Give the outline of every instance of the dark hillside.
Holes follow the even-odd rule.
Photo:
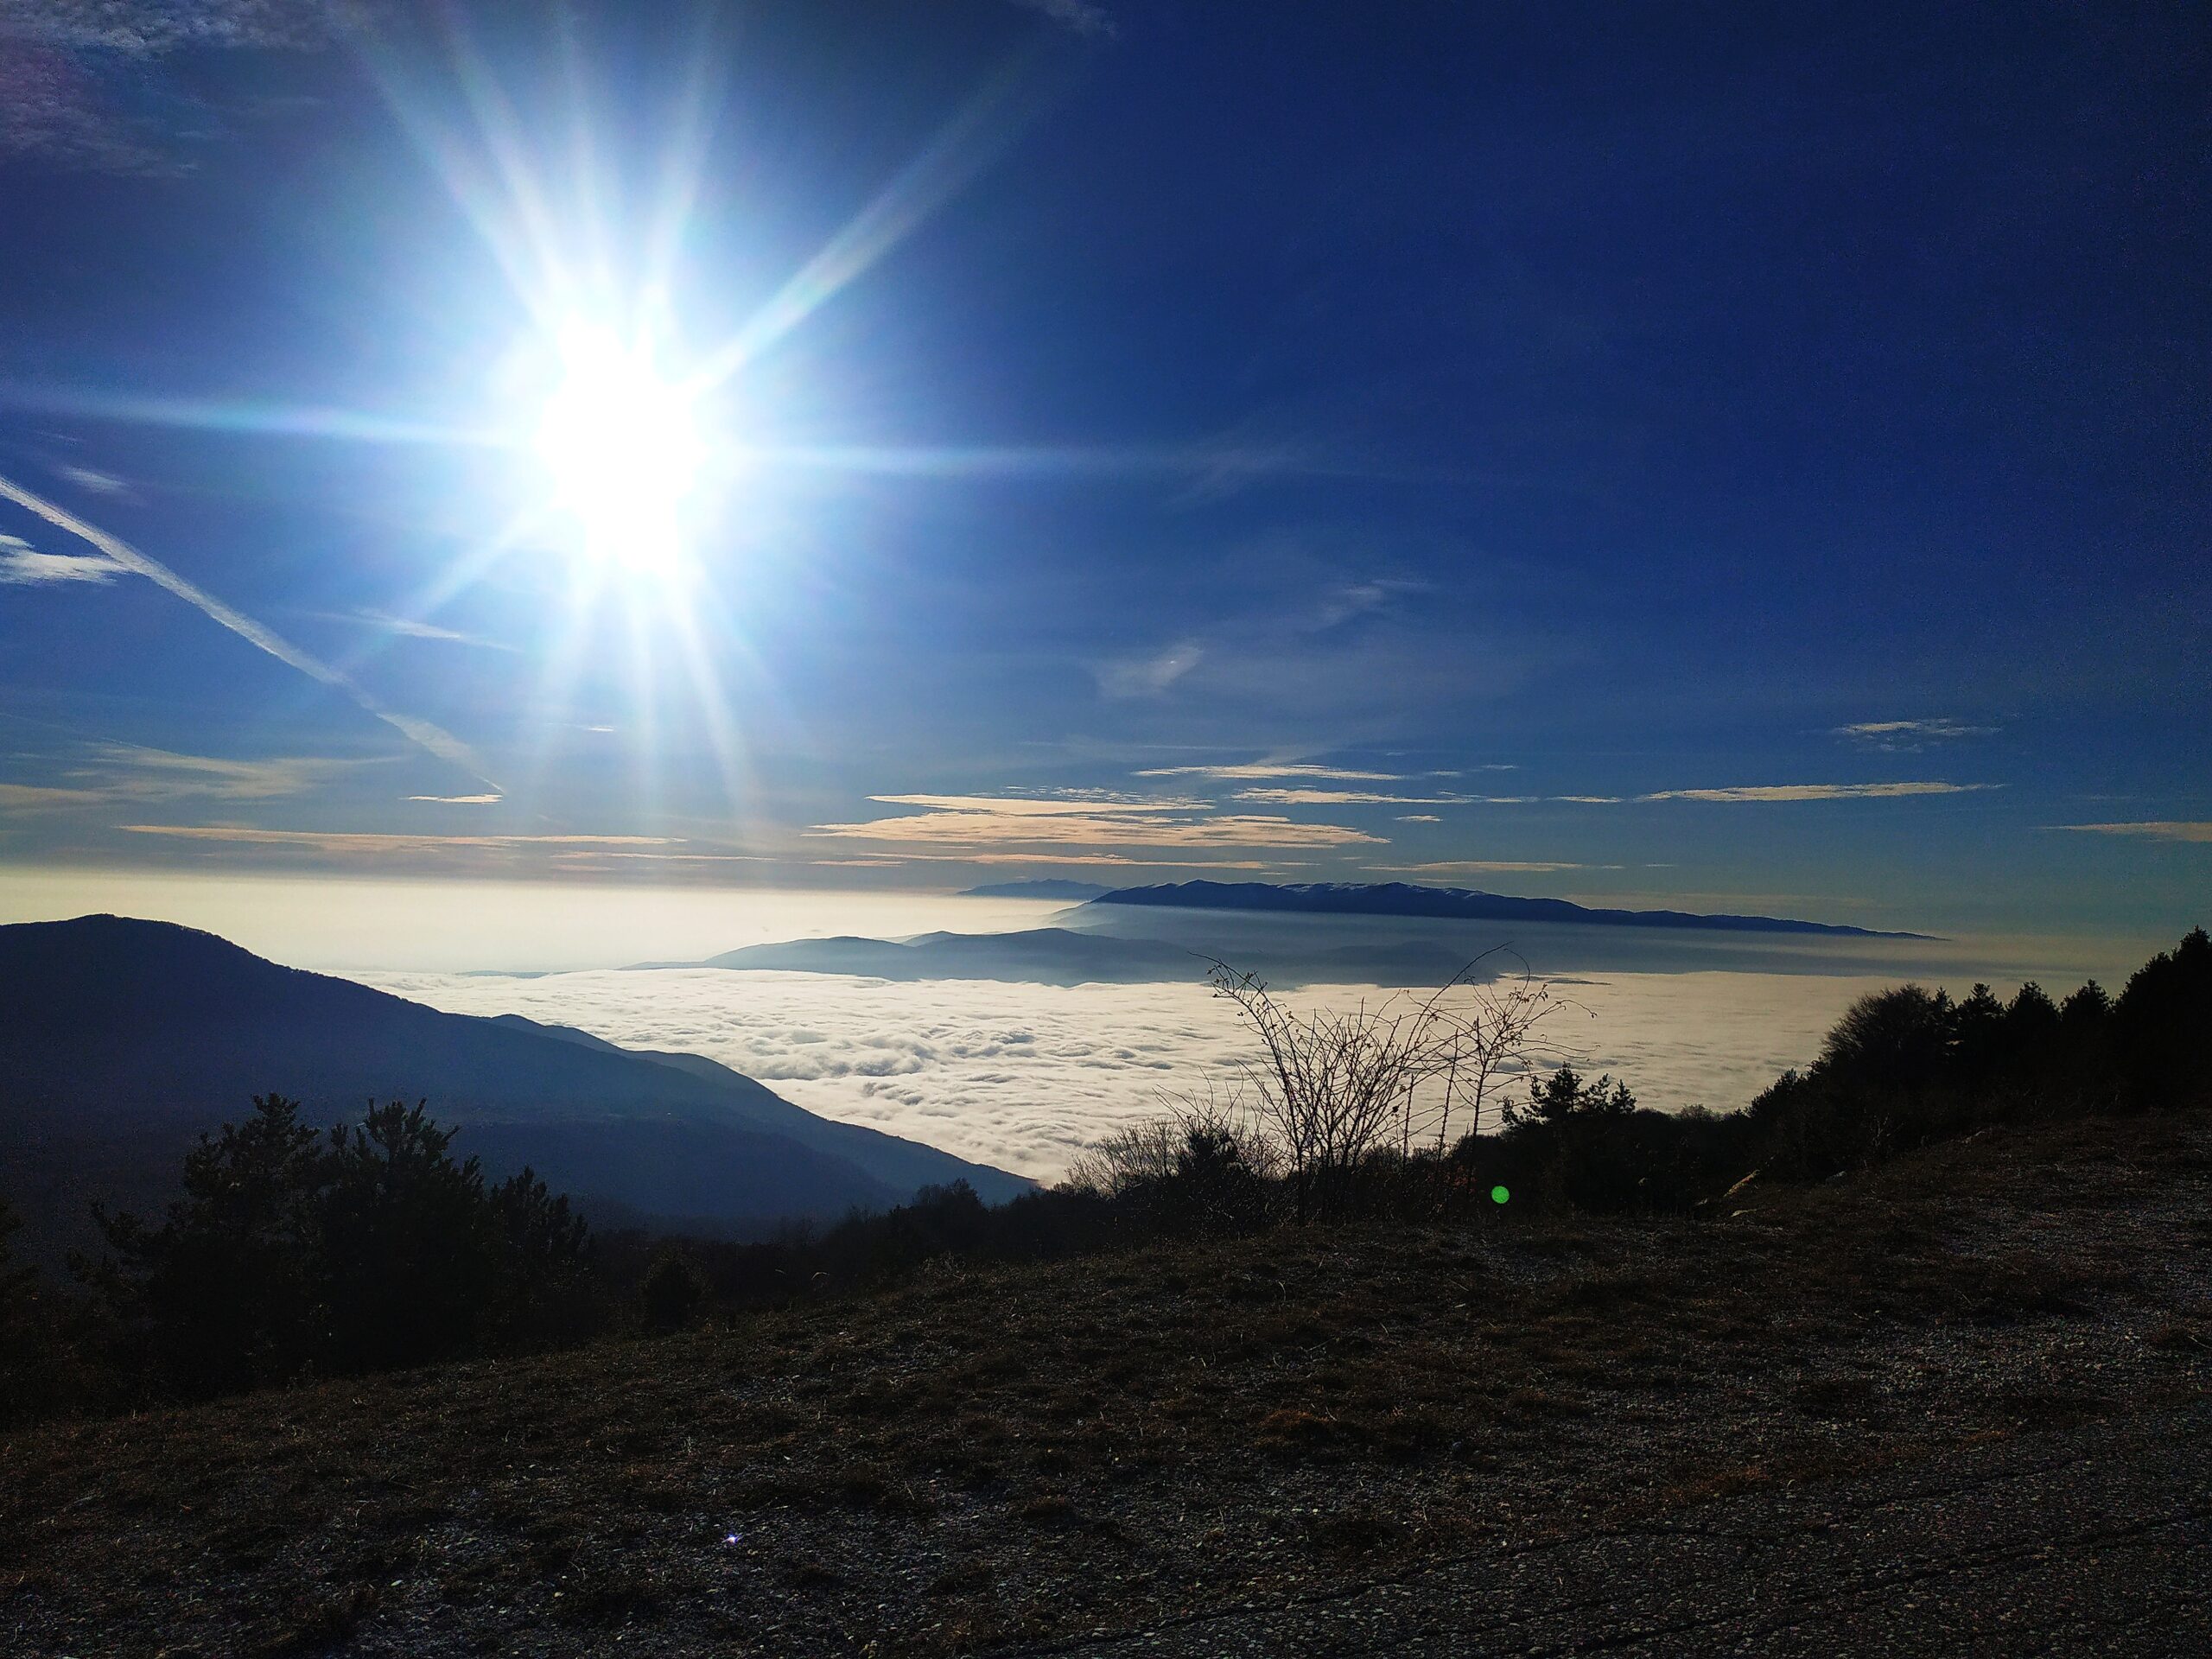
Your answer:
[[[1565,899],[1523,897],[1402,882],[1226,883],[1197,880],[1114,890],[1090,901],[1090,905],[1273,912],[1310,915],[1395,916],[1511,921],[1541,921],[1614,926],[1806,934],[1876,938],[1918,938],[1923,936],[1771,917],[1588,907]]]
[[[160,1194],[190,1136],[238,1115],[254,1095],[274,1088],[304,1101],[310,1116],[328,1122],[373,1100],[429,1098],[440,1120],[463,1128],[463,1147],[499,1174],[530,1162],[557,1189],[626,1217],[672,1215],[739,1230],[796,1213],[824,1217],[899,1202],[922,1185],[965,1179],[995,1198],[1027,1190],[1027,1182],[907,1141],[817,1118],[726,1068],[690,1069],[518,1024],[445,1014],[343,980],[280,967],[204,932],[127,918],[95,917],[0,928],[0,1182],[25,1211],[33,1240],[73,1224],[91,1195],[143,1205]]]
[[[1273,1232],[1026,1268],[932,1270],[890,1294],[800,1306],[692,1335],[388,1376],[19,1433],[0,1445],[0,1627],[23,1654],[804,1653],[1738,1650],[2013,1650],[2030,1632],[2050,1650],[2202,1653],[2207,1638],[2205,1476],[2212,1460],[2212,1118],[2201,1111],[1989,1130],[1833,1183],[1749,1192],[1715,1217]]]

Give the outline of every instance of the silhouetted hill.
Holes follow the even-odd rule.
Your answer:
[[[1535,899],[1402,883],[1225,883],[1198,880],[1114,890],[1090,901],[1094,905],[1268,912],[1315,915],[1396,916],[1740,931],[1760,931],[1884,938],[1925,938],[1929,936],[1758,916],[1592,908],[1557,899]]]
[[[992,1201],[1028,1189],[1027,1180],[875,1131],[817,1119],[743,1076],[691,1056],[632,1054],[577,1033],[440,1012],[350,982],[280,967],[212,935],[170,925],[105,916],[0,928],[0,1173],[36,1232],[72,1231],[91,1195],[143,1205],[161,1197],[191,1135],[244,1115],[253,1094],[274,1090],[302,1099],[312,1121],[355,1115],[372,1100],[428,1098],[439,1122],[461,1127],[458,1149],[500,1175],[527,1164],[602,1219],[681,1218],[690,1225],[744,1231],[787,1216],[826,1217],[901,1202],[922,1185],[965,1179]]]
[[[744,947],[699,963],[644,964],[648,967],[703,966],[724,969],[845,974],[899,982],[966,979],[1050,984],[1188,982],[1204,978],[1210,956],[1175,943],[1048,928],[995,934],[931,934],[901,942],[847,936]],[[1402,940],[1329,947],[1249,948],[1238,952],[1239,965],[1257,969],[1279,985],[1336,981],[1392,985],[1442,984],[1465,967],[1465,957],[1432,942]]]
[[[963,891],[959,896],[1080,901],[1099,897],[1111,890],[1104,885],[1087,881],[1054,878],[1042,878],[981,885]]]
[[[848,974],[899,981],[971,978],[1071,985],[1087,982],[1143,982],[1198,978],[1204,971],[1204,959],[1177,945],[1047,928],[996,934],[931,933],[903,943],[848,936],[744,947],[711,958],[702,965],[716,968]]]

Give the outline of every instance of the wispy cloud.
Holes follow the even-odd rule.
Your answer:
[[[2060,825],[2052,827],[2071,831],[2180,842],[2212,843],[2212,821],[2147,821]]]
[[[248,761],[181,753],[117,742],[96,744],[92,751],[93,766],[74,776],[108,776],[107,788],[114,794],[134,796],[209,795],[234,799],[268,799],[302,793],[343,772],[372,762],[313,757],[277,757]]]
[[[114,475],[92,468],[77,466],[63,466],[59,469],[60,476],[68,481],[94,493],[108,495],[123,495],[130,493],[130,486],[125,480]]]
[[[1027,10],[1035,12],[1075,34],[1089,38],[1112,38],[1116,33],[1116,24],[1107,10],[1088,0],[1013,0],[1013,3]]]
[[[437,625],[423,620],[372,609],[348,614],[340,613],[332,620],[367,623],[388,633],[410,639],[456,644],[483,649],[516,653],[519,648],[507,642]]]
[[[658,847],[681,845],[680,837],[608,835],[439,835],[294,830],[222,825],[124,824],[117,827],[129,833],[182,840],[305,849],[329,854],[383,855],[422,853],[432,854],[550,848]]]
[[[2000,787],[1991,784],[1958,784],[1939,781],[1916,781],[1859,784],[1789,785],[1672,790],[1650,792],[1635,798],[1643,802],[1680,800],[1725,803],[1776,803],[1948,795],[1985,791]]]
[[[74,810],[102,804],[114,798],[100,791],[44,785],[31,785],[0,783],[0,810],[18,813]]]
[[[312,50],[326,45],[355,23],[364,9],[346,0],[0,0],[0,153],[15,152],[71,169],[145,174],[181,172],[172,131],[146,111],[158,104],[149,65],[185,48]],[[204,130],[213,114],[203,103],[169,93],[168,99]]]
[[[192,798],[212,798],[240,801],[274,799],[303,793],[350,771],[377,761],[293,756],[245,760],[178,753],[117,742],[92,744],[80,762],[67,766],[55,785],[11,785],[1,800],[21,810],[60,810],[120,804]]]
[[[1002,843],[1058,843],[1084,847],[1104,845],[1258,848],[1273,847],[1322,847],[1381,843],[1383,839],[1345,826],[1304,823],[1274,817],[1228,815],[1182,821],[1132,816],[1055,817],[1005,816],[980,812],[940,812],[843,824],[819,824],[804,832],[810,836],[981,848]]]
[[[1712,803],[1783,803],[1959,794],[2000,788],[1996,784],[1954,784],[1942,780],[1860,784],[1811,784],[1662,790],[1632,796],[1585,794],[1447,796],[1421,798],[1293,790],[1259,790],[1239,791],[1238,799],[1282,804],[1386,803],[1503,805],[1560,804],[1610,805],[1683,800]],[[1433,817],[1417,815],[1404,821],[1438,822]]]
[[[1117,657],[1092,665],[1092,671],[1102,694],[1115,700],[1161,696],[1199,663],[1205,652],[1199,645],[1185,641],[1157,652]]]
[[[1416,814],[1399,815],[1397,818],[1398,822],[1433,823],[1442,822],[1438,815],[1425,813]]]
[[[1418,797],[1366,791],[1290,787],[1258,787],[1236,791],[1234,799],[1258,804],[1294,805],[1421,804],[1465,804],[1475,798],[1452,795]]]
[[[1834,728],[1832,733],[1865,747],[1887,752],[1912,752],[1943,741],[1993,734],[1996,728],[1970,724],[1947,717],[1856,722]]]
[[[993,865],[1108,867],[1137,868],[1201,868],[1215,870],[1277,870],[1293,867],[1279,860],[1250,860],[1141,858],[1117,854],[1071,852],[977,852],[932,853],[901,849],[897,854],[880,857],[821,859],[810,861],[817,867],[896,868],[910,862]]]
[[[1466,860],[1463,861],[1441,861],[1399,865],[1377,865],[1365,867],[1373,872],[1440,875],[1511,873],[1544,873],[1593,868],[1618,868],[1614,865],[1588,866],[1577,862],[1554,861],[1509,861]]]
[[[870,800],[883,804],[924,807],[944,811],[990,813],[1010,817],[1047,817],[1090,815],[1103,811],[1116,813],[1186,812],[1211,810],[1211,803],[1192,799],[1163,799],[1122,795],[1110,792],[1065,792],[1046,797],[899,794],[870,796]]]
[[[1132,774],[1138,777],[1196,777],[1223,780],[1287,779],[1310,779],[1347,781],[1400,782],[1414,774],[1336,767],[1319,764],[1266,761],[1219,765],[1185,765],[1141,769]]]
[[[596,852],[589,855],[606,859],[636,860],[675,863],[756,863],[772,861],[766,855],[722,853],[681,853],[616,850]]]
[[[1256,848],[1328,847],[1379,843],[1382,838],[1344,826],[1298,823],[1280,817],[1217,813],[1205,802],[1128,800],[1106,796],[1045,799],[1020,797],[915,795],[876,797],[886,804],[925,807],[926,811],[858,823],[815,825],[805,835],[971,849],[1062,845],[1097,851],[1117,847]]]
[[[346,695],[365,712],[395,728],[429,753],[461,768],[483,783],[492,784],[467,744],[431,722],[387,708],[344,673],[303,652],[257,620],[232,608],[137,549],[1,476],[0,495],[98,550],[109,562],[144,577],[201,612],[207,618],[294,669]]]
[[[123,573],[124,568],[105,557],[41,552],[20,537],[0,533],[0,584],[32,586],[74,582],[106,583]]]

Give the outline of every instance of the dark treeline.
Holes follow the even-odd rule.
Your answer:
[[[369,1109],[361,1122],[321,1132],[298,1121],[299,1103],[272,1094],[255,1099],[252,1116],[200,1141],[185,1157],[179,1197],[159,1224],[94,1209],[106,1249],[72,1263],[79,1294],[60,1293],[6,1268],[0,1243],[0,1414],[29,1415],[67,1408],[196,1398],[324,1376],[352,1374],[571,1340],[594,1329],[584,1224],[528,1171],[495,1185],[450,1151],[454,1133],[400,1102]]]
[[[1536,1078],[1495,1126],[1440,1152],[1375,1146],[1333,1173],[1323,1205],[1294,1192],[1279,1153],[1249,1127],[1192,1113],[1115,1137],[1061,1186],[988,1208],[963,1184],[926,1190],[910,1205],[748,1244],[587,1231],[531,1174],[492,1185],[420,1107],[385,1106],[325,1135],[299,1123],[296,1104],[272,1095],[188,1155],[179,1198],[160,1224],[101,1215],[105,1254],[75,1264],[74,1287],[54,1286],[10,1263],[13,1217],[0,1203],[0,1421],[121,1407],[648,1331],[889,1284],[943,1258],[982,1262],[1047,1260],[1200,1236],[1252,1232],[1319,1212],[1338,1222],[1504,1224],[1529,1213],[1701,1213],[1741,1180],[1815,1181],[1994,1125],[2200,1106],[2212,1100],[2212,943],[2200,929],[2136,972],[2116,1000],[2092,982],[2057,1002],[2032,983],[2003,1002],[1980,985],[1961,1001],[1910,984],[1863,998],[1839,1021],[1810,1067],[1785,1074],[1742,1111],[1664,1113],[1640,1107],[1625,1084],[1562,1068]]]

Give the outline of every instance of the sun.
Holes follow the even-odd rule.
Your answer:
[[[556,335],[556,375],[535,430],[533,448],[551,486],[553,505],[573,524],[582,552],[593,563],[627,571],[669,575],[679,568],[685,556],[688,522],[703,478],[709,450],[692,392],[660,372],[649,341],[632,340],[607,326],[574,321]]]

